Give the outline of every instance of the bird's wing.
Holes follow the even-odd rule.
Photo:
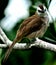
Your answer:
[[[31,37],[32,36],[33,38],[35,36],[36,32],[40,32],[38,31],[42,28],[43,20],[42,22],[41,18],[38,17],[32,20],[32,21],[27,24],[27,26],[25,26],[25,30],[27,31],[28,31],[25,36],[27,36]],[[28,29],[29,30],[27,30],[27,29]],[[30,36],[29,36],[29,35],[30,35]]]
[[[22,23],[20,27],[19,31],[22,30],[20,31],[24,33],[24,36],[26,36],[34,32],[39,30],[40,29],[43,22],[42,22],[40,17],[34,16],[33,16],[29,18]]]
[[[19,28],[20,29],[21,29],[30,22],[33,20],[31,19],[33,19],[37,16],[34,15],[30,17],[23,21]]]

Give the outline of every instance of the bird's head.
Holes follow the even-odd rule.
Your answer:
[[[47,15],[47,9],[44,5],[40,5],[37,7],[37,11],[35,12],[37,12],[39,16],[44,17]]]
[[[41,17],[45,17],[47,14],[47,9],[42,3],[40,6],[39,4],[36,8],[35,6],[36,10],[37,8],[36,13]]]

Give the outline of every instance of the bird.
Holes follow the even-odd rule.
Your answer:
[[[23,37],[29,38],[30,39],[38,37],[38,38],[43,36],[47,29],[49,25],[49,19],[47,11],[47,8],[42,4],[41,4],[37,6],[33,6],[37,9],[36,10],[35,14],[31,16],[22,22],[18,30],[17,29],[17,33],[16,36],[11,45],[12,46],[9,46],[8,50],[6,52],[4,57],[3,62],[6,62],[9,56],[12,51],[13,48],[16,43],[20,41]]]

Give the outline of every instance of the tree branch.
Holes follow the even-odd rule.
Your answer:
[[[56,53],[56,45],[51,43],[46,42],[37,38],[36,37],[36,41],[32,44],[31,43],[29,47],[28,48],[27,43],[22,43],[24,44],[20,43],[21,44],[17,43],[15,44],[13,48],[16,49],[27,49],[32,47],[33,46],[40,47],[41,48],[48,49],[52,51],[55,51]],[[6,44],[1,44],[0,42],[0,48],[4,48],[9,47],[12,43],[13,42],[9,40],[1,28],[0,26],[0,39]]]

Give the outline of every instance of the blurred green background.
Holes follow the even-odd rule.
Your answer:
[[[43,48],[32,47],[31,49],[27,49],[27,50],[15,50],[14,48],[8,59],[5,65],[56,65],[56,53],[52,51],[44,49]],[[44,36],[41,39],[48,42],[50,42],[54,44],[56,44],[56,19],[55,20],[52,18],[52,22],[50,24],[49,28],[47,30]],[[49,7],[52,0],[30,0],[31,1],[31,5],[29,6],[28,11],[29,12],[29,16],[32,16],[35,12],[37,10],[32,7],[32,5],[36,5],[39,4],[39,2],[43,3],[47,7],[47,10]],[[15,26],[13,27],[13,29],[11,29],[10,31],[7,31],[5,29],[3,29],[4,31],[7,36],[10,40],[13,40],[16,34],[17,30],[19,28],[20,25],[23,22],[24,18],[21,18],[20,20],[19,19]],[[2,57],[5,53],[7,49],[0,49],[0,65],[3,65],[3,64],[1,64],[2,60],[1,59],[4,59]],[[2,19],[5,15],[3,14],[0,15],[0,19]],[[27,42],[27,40],[25,39],[20,42]],[[1,0],[1,4],[3,2],[3,0]],[[3,10],[0,8],[0,10]],[[4,5],[5,3],[3,3]],[[5,0],[4,1],[6,2]],[[2,42],[1,40],[0,41]],[[0,12],[1,13],[1,11]],[[2,13],[4,12],[4,11]],[[28,0],[27,0],[28,1]],[[8,3],[8,2],[7,2]],[[6,6],[5,6],[6,7]],[[51,15],[51,14],[50,14]],[[3,15],[3,16],[2,15]],[[2,16],[2,17],[1,17]],[[51,16],[52,17],[52,16]]]

